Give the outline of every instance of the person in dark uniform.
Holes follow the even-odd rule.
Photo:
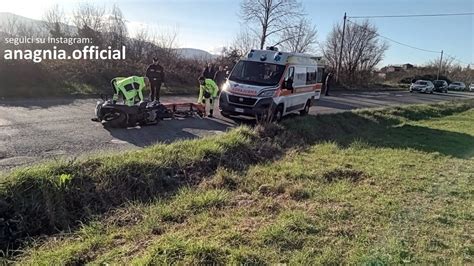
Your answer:
[[[333,73],[329,72],[326,77],[325,82],[325,96],[329,96],[330,83],[332,78],[332,74]]]
[[[160,96],[160,92],[161,86],[164,81],[164,69],[159,63],[157,58],[153,58],[153,63],[147,68],[146,72],[146,76],[149,80],[150,84],[150,100],[153,102],[159,101]]]
[[[224,66],[219,66],[219,68],[217,72],[215,74],[213,79],[217,85],[219,89],[219,91],[221,91],[223,86],[226,81],[226,76],[227,78],[226,72],[223,67]]]
[[[214,78],[213,67],[211,63],[208,63],[206,67],[203,69],[202,76],[206,78],[207,79],[212,79]]]
[[[214,78],[217,71],[218,71],[218,67],[217,69],[216,65],[212,64],[211,69],[211,74],[210,72],[211,76],[211,80],[212,79]]]

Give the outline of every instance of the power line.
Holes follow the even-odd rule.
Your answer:
[[[473,12],[469,12],[467,13],[448,13],[428,14],[419,14],[399,15],[383,15],[363,16],[347,16],[350,18],[398,18],[417,17],[430,17],[449,16],[470,16],[474,15],[474,13]]]
[[[388,40],[395,43],[414,49],[426,52],[435,53],[442,53],[438,51],[429,50],[417,47],[407,44],[400,42],[388,37],[382,35],[374,31],[372,31],[348,19],[347,20],[347,21],[355,25],[364,29],[365,30],[370,31],[380,37]],[[474,65],[474,63],[470,63],[462,61],[451,55],[445,53],[446,56],[459,63],[467,65]],[[461,13],[464,14],[474,14],[474,13]],[[354,18],[356,17],[352,17],[350,18]],[[442,15],[444,14],[439,14]],[[415,16],[417,15],[412,15]]]
[[[474,65],[473,63],[470,63],[462,61],[453,56],[449,54],[447,54],[445,55],[453,60],[458,62],[459,63],[467,65]]]
[[[426,52],[435,53],[441,54],[440,53],[442,52],[438,51],[430,50],[417,47],[407,44],[400,42],[388,37],[381,35],[380,34],[376,32],[366,28],[348,19],[347,20],[347,21],[355,25],[364,29],[365,30],[370,31],[380,37],[388,40],[395,43],[414,49]]]

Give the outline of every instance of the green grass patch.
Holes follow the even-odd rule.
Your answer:
[[[250,163],[257,162],[264,158],[259,158],[254,144],[257,139],[249,128],[240,128],[217,139],[211,138],[195,141],[183,141],[168,145],[160,145],[141,151],[130,152],[122,154],[91,158],[83,161],[73,161],[55,162],[16,170],[4,177],[0,177],[1,182],[0,192],[1,236],[0,245],[3,250],[13,246],[16,240],[29,236],[54,233],[60,230],[68,230],[76,225],[78,221],[84,221],[93,216],[130,201],[147,201],[171,195],[183,186],[194,185],[213,173],[218,167],[223,166],[230,169],[242,170]]]
[[[288,213],[283,213],[278,216],[274,222],[262,230],[259,234],[262,239],[264,245],[269,245],[274,246],[280,250],[298,250],[304,247],[305,234],[317,234],[320,228],[317,228],[316,223],[303,212],[290,212]]]
[[[100,91],[95,87],[91,85],[83,83],[71,82],[65,82],[64,87],[64,94],[67,95],[88,95],[100,93]]]
[[[421,263],[472,264],[473,249],[470,231],[473,225],[474,131],[474,100],[463,102],[388,108],[291,119],[279,124],[252,129],[240,128],[220,136],[153,147],[138,151],[72,162],[61,162],[18,170],[3,178],[0,193],[0,212],[5,219],[0,221],[5,246],[20,243],[23,251],[10,258],[21,264],[67,264],[71,263],[114,264],[273,264],[277,263],[300,264],[382,264]],[[25,236],[50,235],[26,243]]]

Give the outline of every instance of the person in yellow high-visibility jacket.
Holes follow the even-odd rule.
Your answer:
[[[117,77],[112,79],[111,83],[115,92],[113,96],[113,101],[118,101],[119,97],[122,96],[124,103],[130,106],[134,105],[137,102],[145,100],[143,96],[143,91],[146,87],[145,82],[145,78],[137,76],[131,76],[129,77]]]
[[[213,117],[213,112],[215,99],[217,98],[219,90],[217,85],[212,79],[208,79],[202,76],[200,77],[199,78],[200,90],[198,99],[198,103],[200,103],[206,105],[206,99],[209,99],[210,108],[209,109],[209,113],[208,117]]]

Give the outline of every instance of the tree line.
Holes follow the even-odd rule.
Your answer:
[[[152,57],[158,56],[167,73],[167,85],[176,88],[190,88],[195,87],[196,80],[209,58],[186,59],[180,56],[177,51],[179,30],[175,28],[155,32],[143,27],[131,37],[126,24],[126,20],[120,8],[116,5],[107,8],[88,3],[81,3],[74,9],[71,16],[67,16],[59,6],[55,6],[45,12],[42,24],[38,27],[19,22],[13,18],[7,21],[0,30],[5,36],[38,36],[91,38],[96,46],[118,48],[124,45],[127,49],[127,59],[123,61],[85,60],[44,61],[40,64],[18,61],[0,61],[2,69],[0,76],[3,86],[15,86],[16,91],[28,92],[33,87],[43,87],[38,91],[48,94],[55,90],[59,92],[90,91],[107,91],[110,79],[117,76],[141,75]],[[377,82],[376,69],[382,61],[389,46],[386,42],[380,39],[377,27],[367,20],[357,23],[349,23],[345,25],[344,44],[340,58],[343,28],[340,23],[335,24],[325,40],[318,40],[317,28],[310,19],[301,2],[297,0],[241,0],[239,14],[241,25],[240,31],[236,33],[234,40],[222,50],[222,55],[214,59],[214,63],[230,67],[251,49],[264,49],[268,46],[276,46],[284,51],[301,53],[322,54],[326,60],[328,71],[336,72],[337,66],[341,63],[339,78],[340,84],[363,85]],[[447,59],[443,61],[445,74],[454,73],[458,76],[463,76],[463,69]],[[65,46],[62,49],[79,49],[80,45]],[[40,44],[33,44],[25,48],[42,48]],[[12,49],[7,44],[0,43],[2,49]],[[9,93],[2,89],[2,96]],[[21,78],[26,74],[28,79]]]
[[[45,12],[41,24],[24,23],[15,16],[9,17],[0,29],[1,37],[15,37],[19,36],[65,38],[87,38],[93,41],[92,45],[102,48],[111,47],[116,50],[125,45],[127,53],[127,60],[43,60],[40,64],[20,60],[16,61],[0,60],[0,78],[5,89],[0,90],[0,96],[30,96],[78,93],[106,93],[111,91],[109,83],[112,78],[119,76],[142,75],[153,57],[160,57],[160,62],[166,69],[168,80],[165,92],[176,93],[186,93],[188,88],[194,88],[204,62],[200,57],[191,59],[182,57],[177,49],[178,29],[174,28],[167,29],[157,32],[142,28],[134,36],[130,35],[126,24],[126,20],[120,8],[116,4],[108,8],[88,3],[80,3],[73,11],[71,16],[67,16],[58,4]],[[13,49],[51,49],[52,44],[42,44],[36,43],[17,46],[0,42],[0,50]],[[61,49],[68,51],[84,48],[82,44],[64,45],[54,45]]]
[[[375,83],[382,82],[378,77],[376,71],[382,61],[389,46],[387,42],[380,38],[377,27],[368,20],[357,23],[346,23],[343,38],[343,25],[336,23],[324,41],[318,41],[316,28],[305,13],[301,3],[297,0],[242,0],[240,8],[240,14],[242,26],[240,31],[236,36],[229,51],[243,55],[249,50],[253,48],[263,49],[267,46],[278,46],[285,51],[303,53],[317,53],[322,54],[326,61],[328,71],[336,73],[340,62],[339,83],[344,86],[368,86]],[[472,71],[469,66],[464,68],[451,59],[445,58],[442,63],[441,74],[449,76],[453,79],[472,83]],[[438,69],[439,58],[435,58],[416,70],[416,74],[423,73],[423,75],[436,74]],[[344,37],[344,43],[341,57],[341,44]],[[413,73],[404,73],[407,77]]]
[[[237,35],[231,47],[242,55],[248,50],[256,47],[263,49],[267,46],[278,46],[284,51],[300,53],[319,53],[323,55],[327,63],[328,72],[335,72],[337,65],[341,61],[340,82],[344,83],[359,84],[369,80],[375,67],[381,62],[388,47],[387,43],[380,41],[377,34],[377,28],[366,20],[361,26],[346,25],[346,31],[341,60],[339,57],[342,38],[342,26],[338,24],[335,25],[325,41],[321,42],[317,40],[317,30],[305,13],[301,2],[296,0],[242,0],[240,7],[240,14],[242,25],[241,30]]]

